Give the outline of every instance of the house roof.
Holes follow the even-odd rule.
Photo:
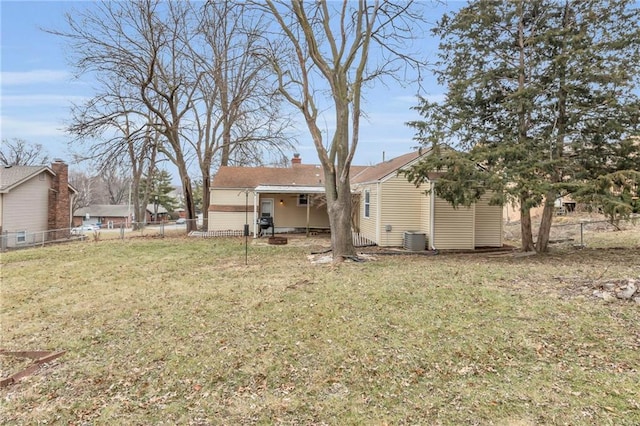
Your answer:
[[[43,165],[34,166],[14,165],[7,165],[3,166],[0,166],[0,193],[7,193],[16,187],[36,176],[43,172],[47,172],[56,177],[56,174],[51,167]],[[78,191],[70,184],[67,185],[70,191],[77,194]]]
[[[164,214],[168,213],[168,210],[166,208],[159,204],[157,206],[157,211],[155,210],[156,208],[154,204],[152,203],[148,204],[147,205],[146,210],[151,213],[155,213],[156,212],[159,214]]]
[[[52,169],[47,166],[42,165],[38,166],[27,166],[14,165],[10,166],[0,166],[0,193],[6,193],[26,181],[38,175],[44,171],[49,172],[52,176],[56,176]]]
[[[355,184],[378,181],[395,172],[423,155],[429,151],[418,150],[377,164],[373,166],[368,167],[356,175],[352,177],[351,183]]]
[[[297,164],[292,167],[285,168],[265,167],[232,167],[224,166],[219,169],[212,181],[211,188],[230,189],[238,189],[255,188],[261,190],[258,192],[272,192],[278,190],[285,192],[324,192],[324,173],[321,165],[309,165]],[[372,166],[351,166],[351,183],[361,183],[379,180],[408,164],[421,156],[426,151],[415,151]]]
[[[128,217],[131,212],[132,214],[132,208],[127,205],[103,205],[96,204],[80,208],[74,212],[74,216],[80,216],[84,217],[87,213],[92,217]],[[169,212],[161,205],[157,205],[157,214],[164,214]],[[154,204],[148,204],[146,210],[151,213],[155,212]]]
[[[97,205],[97,204],[80,208],[74,212],[74,216],[84,216],[88,213],[90,216],[95,217],[99,216],[102,217],[128,217],[130,213],[130,207],[127,205]]]
[[[324,187],[324,175],[322,167],[318,165],[308,165],[298,164],[292,167],[286,168],[262,167],[232,167],[224,166],[219,169],[212,181],[212,188],[254,188],[260,185],[268,185]]]

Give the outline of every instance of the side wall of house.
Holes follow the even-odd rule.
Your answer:
[[[247,210],[249,223],[253,224],[253,212],[254,194],[251,190],[247,196],[243,190],[237,189],[213,189],[211,192],[211,199],[208,214],[208,231],[231,230],[243,230],[247,217]],[[250,232],[254,228],[250,226]]]
[[[11,232],[22,231],[34,232],[47,230],[48,226],[48,211],[49,189],[51,186],[51,177],[47,172],[43,172],[38,175],[16,187],[8,193],[4,194],[4,211],[3,230]]]
[[[434,241],[436,249],[473,249],[475,245],[474,240],[474,228],[475,222],[474,217],[475,205],[468,207],[459,207],[455,209],[446,201],[436,196],[435,202],[434,223]]]
[[[260,198],[272,198],[274,201],[274,223],[276,230],[280,229],[299,228],[306,228],[307,224],[307,205],[299,205],[298,200],[299,194],[285,193],[287,194],[260,194]],[[316,202],[315,206],[313,201],[314,195],[309,195],[311,202],[309,209],[309,227],[313,228],[330,229],[329,219],[326,208],[326,204],[320,205]]]
[[[378,201],[379,195],[379,186],[374,183],[372,184],[367,184],[359,186],[358,190],[360,194],[359,218],[360,232],[361,235],[371,241],[378,243],[378,219],[376,214],[379,210],[379,205]],[[365,192],[369,190],[369,217],[365,217]]]
[[[381,185],[381,202],[379,231],[380,239],[377,245],[382,246],[398,247],[403,245],[405,231],[422,231],[421,227],[424,219],[422,213],[422,207],[426,202],[426,198],[424,194],[424,190],[417,188],[403,176],[393,176],[386,180]]]
[[[501,247],[503,244],[502,240],[503,232],[503,220],[502,215],[503,211],[503,207],[498,205],[496,206],[489,205],[490,195],[485,195],[475,204],[475,247]]]

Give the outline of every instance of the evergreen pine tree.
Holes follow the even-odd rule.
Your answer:
[[[417,138],[424,144],[435,146],[434,155],[408,172],[408,178],[415,183],[421,182],[429,171],[440,170],[444,172],[434,187],[435,194],[455,204],[470,205],[486,191],[492,191],[494,203],[515,202],[520,206],[523,251],[547,251],[555,201],[560,195],[573,194],[576,198],[604,204],[615,201],[618,207],[610,210],[616,214],[629,213],[631,208],[619,208],[619,202],[625,197],[614,196],[623,189],[631,194],[638,185],[639,146],[623,142],[638,132],[640,120],[640,102],[637,91],[640,57],[640,9],[630,0],[554,2],[546,0],[488,1],[473,1],[453,15],[444,15],[434,32],[441,37],[440,60],[436,73],[439,82],[448,89],[443,103],[431,103],[423,98],[418,108],[425,120],[408,123],[417,129]],[[530,209],[544,204],[537,241],[533,237]],[[452,144],[458,150],[442,150],[444,144]]]
[[[146,204],[152,203],[155,201],[155,197],[157,196],[158,204],[164,207],[169,212],[175,211],[178,206],[177,201],[171,194],[174,190],[171,174],[165,170],[156,170],[151,175],[150,177],[145,175],[141,181],[140,186],[140,191],[141,197],[147,192],[149,199],[146,200]],[[147,191],[147,187],[150,189]]]

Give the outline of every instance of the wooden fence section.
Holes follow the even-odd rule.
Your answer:
[[[370,240],[358,233],[352,231],[352,239],[354,247],[363,247],[376,246],[376,243]]]
[[[191,237],[209,238],[222,237],[240,237],[244,236],[243,231],[241,230],[220,230],[216,231],[191,231],[188,235]]]

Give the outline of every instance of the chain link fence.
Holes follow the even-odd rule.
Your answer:
[[[38,246],[44,246],[48,244],[86,239],[86,234],[73,233],[71,228],[65,228],[63,229],[47,230],[34,232],[24,231],[13,232],[3,231],[0,237],[0,250],[5,251],[11,249],[15,249]]]
[[[187,235],[187,229],[198,229],[203,224],[196,219],[182,219],[177,221],[152,223],[133,223],[129,228],[123,223],[95,229],[84,226],[61,229],[32,232],[27,231],[15,232],[3,231],[0,235],[0,251],[32,247],[42,247],[52,244],[80,241],[93,241],[147,237],[158,237]],[[565,215],[554,218],[550,234],[550,246],[597,247],[640,247],[640,214],[627,220],[609,221],[598,217]],[[519,221],[504,224],[504,243],[519,246],[521,239]],[[209,236],[209,233],[200,230],[191,233],[195,236]],[[233,234],[223,236],[241,236],[242,231],[233,231]],[[537,229],[534,229],[534,241],[537,236]],[[225,234],[223,230],[215,234]]]
[[[167,235],[186,235],[191,221],[194,229],[202,224],[196,219],[188,220],[184,219],[179,221],[150,223],[134,222],[129,226],[125,223],[111,223],[107,226],[97,227],[93,225],[83,225],[71,228],[39,231],[3,231],[0,235],[0,251],[12,250],[33,247],[43,247],[50,244],[67,243],[77,241],[93,241],[134,238],[141,237],[163,237]]]
[[[566,216],[555,218],[550,231],[549,244],[553,246],[571,246],[579,248],[586,247],[640,247],[640,216],[636,216],[629,219],[613,221],[606,220],[601,217],[574,217]],[[521,242],[520,222],[513,222],[505,225],[505,240],[512,242]],[[537,226],[533,231],[534,241],[537,237]],[[534,220],[536,226],[538,221]]]

